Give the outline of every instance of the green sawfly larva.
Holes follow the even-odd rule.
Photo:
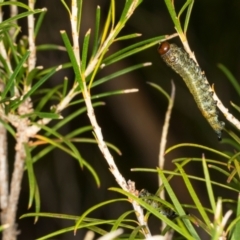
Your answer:
[[[204,73],[192,58],[190,58],[189,54],[182,49],[178,47],[174,44],[169,44],[168,42],[164,42],[159,46],[158,51],[162,58],[166,63],[169,66],[177,73],[181,76],[193,96],[196,103],[203,115],[207,120],[216,133],[219,140],[221,140],[222,130],[225,124],[224,122],[218,120],[218,113],[216,105],[216,101],[213,98],[213,91],[210,86]]]
[[[167,217],[172,220],[176,218],[178,215],[177,213],[170,208],[166,206],[164,206],[159,200],[158,202],[159,197],[149,192],[145,189],[143,189],[139,192],[139,196],[138,197],[140,198],[150,205],[154,208],[158,210],[159,212]]]

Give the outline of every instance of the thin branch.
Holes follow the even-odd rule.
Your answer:
[[[31,14],[27,17],[28,21],[28,40],[30,55],[28,59],[28,70],[29,72],[33,70],[35,68],[36,62],[36,48],[35,44],[34,27],[34,20],[35,22],[34,16],[35,15]],[[28,0],[28,5],[30,9],[34,10],[35,0]],[[30,86],[24,86],[28,89],[25,89],[25,93],[26,92],[29,90]]]
[[[5,127],[0,122],[0,198],[1,222],[2,224],[6,223],[6,210],[8,202],[8,190],[9,186],[8,177],[8,171],[7,150],[7,133]],[[7,60],[8,58],[7,59],[5,48],[2,41],[0,43],[0,53],[3,57],[3,58]],[[0,8],[0,21],[1,23],[3,19],[3,15],[2,8]],[[0,91],[2,92],[4,89],[4,85],[2,82],[0,85]],[[11,66],[8,60],[7,63],[11,68]]]
[[[8,203],[8,189],[9,185],[8,178],[8,172],[7,145],[7,133],[5,128],[3,124],[1,122],[0,124],[0,199],[1,219],[1,224],[6,223],[6,210]]]
[[[3,233],[3,240],[7,240],[11,239],[12,240],[17,238],[17,227],[15,223],[17,210],[18,201],[20,193],[23,174],[24,170],[25,160],[25,151],[23,145],[23,144],[28,142],[28,138],[26,135],[26,129],[28,125],[28,120],[26,119],[21,119],[20,121],[16,122],[13,124],[16,128],[17,129],[16,136],[16,141],[17,141],[15,149],[16,151],[13,174],[11,182],[10,193],[7,210],[6,211],[6,223],[10,225],[8,229],[6,229]]]
[[[117,166],[114,161],[113,157],[110,152],[105,141],[104,140],[101,129],[97,121],[94,110],[91,100],[91,96],[89,92],[85,81],[83,81],[83,93],[84,99],[87,109],[87,114],[91,123],[99,148],[107,162],[110,168],[111,173],[113,174],[117,182],[122,189],[126,191],[132,193],[136,191],[132,189],[131,184],[129,186],[124,178],[119,171]],[[72,0],[72,11],[71,22],[73,41],[73,47],[74,53],[79,65],[80,70],[81,68],[80,63],[79,42],[76,19],[80,16],[76,16],[77,10],[77,0]],[[133,208],[137,211],[136,215],[140,224],[141,225],[145,225],[144,217],[142,208],[134,201],[132,201]],[[113,40],[117,30],[114,31],[108,36],[107,41],[103,44],[105,47]],[[150,232],[146,225],[145,237],[150,237]],[[132,11],[138,0],[133,0],[132,5],[129,9]],[[95,61],[99,60],[95,57]]]
[[[13,17],[17,15],[18,13],[18,9],[16,5],[15,4],[11,4],[10,7],[10,17]],[[15,34],[15,28],[13,27],[9,30],[10,38],[11,36],[12,40]],[[15,20],[13,21],[12,22],[13,26],[15,25],[17,25],[17,21]],[[11,0],[12,2],[16,2],[16,0]]]
[[[169,101],[168,108],[166,113],[163,127],[162,134],[160,142],[159,161],[159,167],[160,169],[164,169],[165,157],[165,151],[167,142],[167,138],[169,126],[172,110],[174,104],[175,94],[175,85],[173,81],[171,81],[172,88],[171,91],[171,95]],[[165,200],[165,192],[164,187],[160,193],[160,198]],[[164,237],[165,240],[170,238],[171,232],[168,232]],[[162,232],[165,227],[166,227],[166,223],[162,222],[161,229]],[[158,178],[159,184],[160,187],[162,185],[162,181],[160,177]]]
[[[78,15],[78,7],[77,2],[76,0],[72,0],[71,19],[70,17],[72,33],[73,43],[73,49],[75,57],[79,66],[80,66],[80,56],[79,39],[79,34],[77,28],[77,20],[79,16]]]
[[[98,240],[113,240],[115,239],[123,233],[123,229],[117,229],[117,230],[110,232],[103,236],[97,239]]]
[[[235,118],[223,104],[214,91],[213,98],[216,102],[217,100],[217,105],[220,110],[224,115],[227,120],[231,123],[238,129],[240,130],[240,121]]]
[[[172,86],[171,95],[169,101],[168,108],[165,117],[165,119],[163,127],[162,134],[160,142],[159,160],[159,165],[160,169],[164,169],[165,157],[164,158],[167,141],[167,138],[169,126],[172,110],[174,104],[175,94],[175,85],[173,81],[171,81]],[[161,191],[160,196],[163,199],[165,199],[165,196],[161,194],[164,191]],[[162,183],[162,182],[160,178],[159,179],[159,187]]]

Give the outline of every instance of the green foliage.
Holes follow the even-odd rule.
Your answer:
[[[98,186],[100,186],[100,179],[96,171],[80,153],[75,144],[79,143],[98,144],[98,137],[88,138],[83,135],[93,130],[93,126],[80,126],[64,136],[60,132],[61,128],[87,112],[85,88],[87,86],[94,109],[104,104],[95,99],[126,93],[125,89],[91,95],[91,89],[117,77],[150,65],[149,63],[142,63],[122,69],[99,79],[97,74],[105,67],[138,53],[151,47],[166,39],[165,36],[154,37],[131,45],[114,53],[106,55],[109,49],[115,42],[127,40],[141,36],[136,33],[121,36],[122,30],[133,13],[142,0],[125,1],[120,18],[116,20],[115,1],[111,0],[108,13],[105,22],[102,18],[100,6],[96,7],[95,24],[94,31],[88,30],[83,40],[78,59],[71,39],[65,30],[60,32],[64,46],[45,44],[36,47],[37,51],[67,51],[70,62],[47,69],[36,67],[30,70],[26,67],[31,53],[28,49],[28,40],[24,37],[14,44],[12,42],[8,32],[10,27],[17,27],[12,23],[21,18],[25,18],[32,14],[39,14],[34,33],[36,38],[46,11],[41,9],[31,10],[27,5],[17,2],[8,2],[0,3],[0,7],[6,5],[15,5],[23,9],[23,12],[0,23],[1,34],[9,60],[0,55],[0,61],[3,69],[0,69],[1,80],[4,85],[0,101],[3,107],[6,118],[0,120],[11,135],[17,138],[15,127],[11,119],[16,117],[20,120],[27,120],[33,129],[40,129],[34,135],[32,141],[24,144],[26,159],[25,169],[27,172],[29,184],[29,208],[35,203],[35,213],[25,214],[20,218],[35,217],[35,222],[40,217],[70,220],[71,226],[51,233],[38,239],[49,239],[68,232],[76,232],[80,229],[88,229],[100,235],[106,235],[105,226],[110,226],[110,232],[120,228],[128,231],[117,239],[145,239],[146,233],[146,226],[142,226],[135,220],[134,211],[125,212],[117,219],[104,220],[89,217],[90,213],[107,205],[122,202],[134,201],[147,211],[145,218],[152,214],[168,226],[160,234],[166,234],[172,229],[185,239],[200,239],[199,229],[204,230],[212,240],[219,239],[226,236],[230,239],[235,240],[239,239],[240,233],[240,201],[239,196],[234,199],[225,199],[216,195],[215,190],[216,186],[239,195],[240,177],[240,139],[236,133],[226,129],[229,137],[224,139],[222,143],[227,144],[234,150],[226,153],[207,146],[191,143],[183,143],[172,146],[165,151],[165,155],[182,147],[201,149],[214,154],[216,159],[193,157],[182,157],[171,160],[176,168],[171,171],[160,169],[133,169],[143,174],[148,171],[161,177],[162,184],[156,193],[157,197],[161,191],[166,191],[172,203],[169,203],[163,199],[157,198],[160,203],[176,212],[179,217],[175,219],[170,219],[157,208],[140,198],[135,194],[116,188],[109,189],[124,196],[124,198],[108,200],[91,207],[79,216],[50,213],[40,213],[40,192],[34,170],[36,162],[40,160],[56,148],[66,153],[77,161],[81,168],[87,168]],[[165,0],[167,8],[179,37],[183,42],[187,41],[187,31],[194,0],[189,0],[185,2],[177,14],[173,1]],[[75,75],[74,81],[71,86],[67,78],[63,79],[61,84],[52,88],[45,88],[45,84],[55,73],[64,68],[72,68]],[[181,178],[192,200],[192,204],[180,203],[171,185],[171,181],[175,178]],[[207,195],[210,205],[208,209],[201,204],[201,196],[194,187],[193,180],[205,183]],[[220,64],[219,66],[236,90],[237,94],[240,94],[240,86],[238,82],[226,67]],[[82,19],[82,6],[85,1],[77,1],[77,16],[76,27],[78,36],[80,34]],[[203,177],[194,176],[186,172],[189,164],[201,165]],[[20,113],[19,109],[30,99],[38,99],[37,103],[33,102],[28,112]],[[214,180],[210,169],[223,176],[228,182],[221,183]],[[170,95],[157,84],[148,83],[158,90],[170,101]],[[63,116],[62,111],[71,106],[79,107],[67,116]],[[223,212],[226,203],[236,209],[231,219],[230,217],[231,211]],[[71,20],[73,14],[65,1],[61,0]],[[108,147],[120,155],[120,149],[107,142]],[[199,218],[191,214],[191,209],[198,210]],[[240,111],[239,105],[232,103],[235,109]],[[183,24],[179,19],[185,14]],[[48,102],[55,102],[49,109]],[[90,49],[90,43],[93,37],[93,45]],[[46,125],[50,122],[52,123],[51,127]],[[189,208],[189,213],[184,210]],[[39,151],[39,145],[43,147]],[[4,226],[0,226],[1,232]],[[103,26],[99,23],[103,21]]]

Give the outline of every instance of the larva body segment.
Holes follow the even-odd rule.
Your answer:
[[[190,56],[182,49],[178,47],[174,44],[170,44],[167,42],[163,42],[159,47],[158,51],[163,59],[167,64],[169,66],[177,73],[181,76],[184,81],[192,94],[199,108],[203,115],[207,120],[216,133],[220,141],[221,137],[222,130],[224,126],[224,122],[218,120],[218,114],[216,106],[216,103],[213,98],[213,92],[209,84],[205,75],[200,68]]]
[[[178,215],[178,214],[170,208],[164,205],[159,201],[157,201],[161,199],[159,197],[149,192],[145,189],[142,189],[140,192],[138,197],[142,199],[144,201],[150,205],[154,208],[156,209],[162,214],[166,216],[170,219],[172,220],[179,216]]]

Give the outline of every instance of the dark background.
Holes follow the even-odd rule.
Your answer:
[[[171,88],[171,78],[176,86],[176,98],[171,120],[167,146],[187,142],[201,144],[220,150],[233,150],[222,143],[218,142],[216,134],[202,116],[184,83],[161,59],[157,52],[157,45],[150,49],[107,67],[98,74],[98,78],[105,76],[115,71],[143,62],[152,62],[152,66],[145,68],[117,78],[94,89],[92,93],[100,93],[112,90],[131,88],[138,88],[140,92],[126,95],[114,96],[104,99],[106,106],[96,108],[96,115],[103,132],[106,141],[113,143],[121,149],[122,156],[113,153],[117,165],[125,178],[135,181],[138,189],[145,188],[154,193],[158,187],[157,175],[143,172],[131,172],[130,169],[135,167],[156,168],[158,161],[159,143],[168,100],[145,82],[153,82],[158,84],[170,94]],[[234,89],[222,72],[218,69],[217,64],[222,63],[231,71],[236,78],[240,79],[240,32],[239,28],[240,18],[240,0],[220,0],[202,1],[196,0],[194,6],[187,35],[191,49],[194,51],[200,65],[205,72],[210,83],[214,85],[215,91],[225,106],[235,113],[230,106],[230,100],[239,105],[239,99]],[[90,207],[105,200],[121,196],[108,190],[109,187],[118,187],[114,178],[108,170],[108,166],[96,145],[90,144],[76,144],[81,154],[94,168],[99,174],[101,182],[100,189],[96,185],[93,178],[87,169],[80,170],[78,162],[59,150],[56,150],[34,165],[41,196],[41,211],[76,215],[80,215]],[[142,38],[119,42],[113,45],[109,51],[113,52],[141,40],[163,35],[174,33],[174,27],[163,0],[145,0],[139,7],[120,35],[124,35],[137,32],[142,34]],[[52,43],[63,45],[59,30],[66,30],[70,34],[69,16],[60,1],[38,0],[36,4],[38,8],[46,7],[48,11],[37,39],[37,44]],[[34,226],[32,218],[18,220],[21,233],[19,239],[33,239],[74,224],[70,221],[41,218]],[[102,23],[106,17],[110,1],[104,0],[84,1],[81,39],[87,30],[94,27],[96,5],[102,6]],[[203,152],[207,158],[220,158],[210,153],[196,148],[181,148],[166,155],[166,169],[174,169],[172,159],[182,157],[201,157]],[[96,211],[91,216],[95,218],[110,219],[119,217],[124,211],[131,209],[131,204],[121,203],[107,206]],[[50,52],[39,52],[37,64],[46,67],[57,65],[69,61],[67,54],[61,52],[54,51]],[[27,212],[33,212],[34,208],[27,210],[29,192],[27,177],[25,173],[19,205],[18,217]],[[182,203],[192,203],[183,183],[177,179],[170,182]],[[60,130],[61,134],[65,134],[79,127],[90,124],[85,114]],[[65,75],[71,80],[75,77],[69,68],[58,73],[48,82],[50,88],[55,86],[63,81]],[[209,205],[204,185],[194,182],[196,190],[201,198],[203,205]],[[185,170],[192,174],[201,175],[201,163],[191,163]],[[83,239],[84,231],[78,231],[78,237],[74,238],[72,232],[53,239]],[[159,223],[154,217],[150,222],[153,233],[158,233]],[[116,1],[117,16],[119,16],[125,1]],[[227,178],[213,171],[213,176],[216,180],[225,182]],[[216,197],[228,194],[221,189],[217,189]],[[22,34],[27,34],[26,22],[22,21]],[[177,10],[183,5],[184,1],[175,1]],[[66,116],[77,107],[62,112]],[[171,41],[181,45],[180,41],[176,38]],[[226,123],[226,128],[231,128],[230,124]],[[84,137],[92,137],[90,132]],[[223,138],[229,137],[223,132]],[[220,120],[225,118],[220,114]],[[204,240],[207,236],[202,235]]]

